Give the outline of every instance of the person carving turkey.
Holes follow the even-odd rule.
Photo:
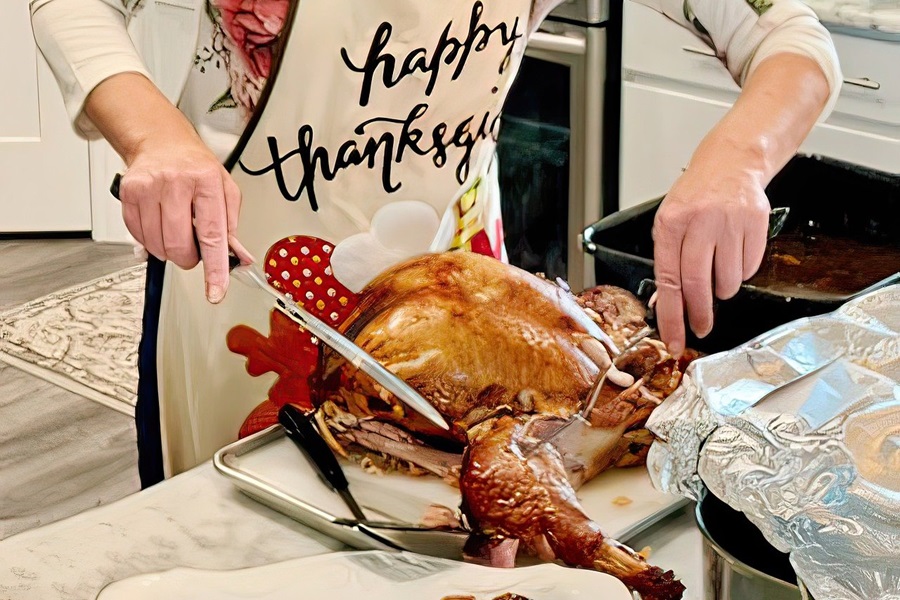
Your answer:
[[[77,130],[87,137],[104,136],[128,165],[120,189],[124,221],[149,256],[137,419],[142,485],[148,486],[199,463],[236,436],[242,420],[265,394],[271,379],[250,379],[224,341],[229,331],[243,322],[264,329],[265,316],[249,290],[229,289],[228,248],[246,264],[266,254],[276,241],[295,235],[317,236],[333,245],[328,268],[349,292],[357,292],[385,268],[422,253],[457,248],[505,258],[494,152],[500,112],[531,33],[560,0],[368,0],[30,0],[35,38],[54,72]],[[728,298],[759,267],[765,243],[768,207],[763,188],[796,150],[818,118],[827,116],[839,92],[841,76],[831,40],[812,12],[799,0],[640,0],[697,34],[714,49],[743,91],[737,103],[702,142],[661,206],[654,228],[659,329],[673,356],[684,350],[685,317],[698,336],[711,330],[713,296]]]

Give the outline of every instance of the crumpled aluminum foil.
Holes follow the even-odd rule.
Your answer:
[[[900,600],[900,286],[891,286],[852,300],[833,313],[786,324],[734,350],[696,360],[688,369],[681,387],[655,410],[647,426],[660,438],[650,450],[647,464],[656,487],[698,500],[706,487],[736,510],[742,511],[776,548],[789,553],[795,570],[812,595],[820,600]]]

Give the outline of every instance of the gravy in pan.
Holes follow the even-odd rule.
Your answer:
[[[900,247],[889,245],[868,245],[848,238],[820,235],[810,236],[798,233],[784,233],[769,241],[760,270],[746,283],[780,294],[801,296],[840,297],[856,293],[900,271]]]

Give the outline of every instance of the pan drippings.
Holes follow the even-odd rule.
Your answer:
[[[788,294],[804,297],[817,296],[841,297],[856,293],[900,271],[900,247],[889,245],[869,245],[847,238],[824,235],[809,236],[799,233],[784,233],[770,241],[760,269],[748,283],[775,293]]]

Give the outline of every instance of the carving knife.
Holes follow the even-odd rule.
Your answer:
[[[397,376],[389,371],[370,355],[345,336],[270,286],[256,265],[240,265],[240,261],[232,255],[229,259],[229,266],[233,275],[242,282],[260,288],[276,298],[279,308],[288,316],[341,355],[357,368],[368,375],[412,409],[440,428],[449,431],[449,426],[439,412],[414,389]],[[122,175],[116,173],[109,192],[118,199]]]
[[[267,284],[264,276],[255,265],[241,265],[231,272],[238,280],[257,286],[276,298],[279,306],[289,317],[341,355],[357,368],[371,377],[408,406],[437,426],[445,430],[449,430],[449,426],[439,412],[414,389],[396,375],[388,370],[370,355],[345,336]]]

